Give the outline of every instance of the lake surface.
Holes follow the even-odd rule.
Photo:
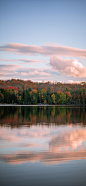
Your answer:
[[[49,106],[32,107],[24,106],[26,107],[16,106],[2,106],[0,109],[0,186],[28,186],[26,185],[33,186],[42,186],[46,185],[51,186],[59,185],[66,186],[86,186],[86,107],[62,107],[53,106],[49,107]]]

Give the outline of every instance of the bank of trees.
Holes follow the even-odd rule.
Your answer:
[[[0,91],[0,103],[15,104],[55,104],[81,104],[86,105],[86,90],[84,87],[83,89],[81,88],[75,90],[73,89],[69,89],[64,88],[64,91],[60,90],[55,91],[54,88],[55,87],[45,88],[47,87],[40,89],[35,87],[31,88],[27,88],[25,89],[23,85],[22,88],[22,89],[9,86],[11,87],[5,88],[1,88]]]

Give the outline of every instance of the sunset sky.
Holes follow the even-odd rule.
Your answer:
[[[0,79],[13,79],[11,78],[38,81],[43,81],[76,82],[81,82],[86,81],[86,1],[84,0],[39,0],[0,0]]]

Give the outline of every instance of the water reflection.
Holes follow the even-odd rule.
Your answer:
[[[51,123],[55,124],[59,124],[61,125],[69,123],[79,123],[86,124],[86,107],[75,107],[77,108],[71,107],[58,107],[55,106],[51,107],[0,107],[0,124],[10,124],[13,128],[13,125],[14,123],[14,127],[18,127],[18,124],[24,125],[28,124],[28,126],[32,124],[45,124],[50,125]],[[19,126],[20,128],[20,125]]]
[[[27,162],[42,162],[48,164],[57,164],[60,162],[64,162],[69,160],[86,159],[86,129],[85,122],[86,112],[85,108],[56,108],[58,107],[50,108],[30,108],[32,109],[26,107],[24,108],[19,107],[19,108],[14,107],[12,108],[3,107],[0,113],[1,114],[0,125],[0,160],[1,162],[5,162],[11,164],[21,164]]]

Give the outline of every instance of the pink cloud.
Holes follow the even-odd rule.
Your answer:
[[[56,70],[62,74],[63,74],[67,76],[82,77],[86,77],[86,67],[83,66],[78,60],[74,59],[70,60],[71,59],[63,59],[60,57],[59,57],[54,56],[50,58],[50,65]]]
[[[21,61],[25,63],[35,63],[46,62],[43,60],[37,60],[33,59],[35,60],[31,59],[19,59],[19,61]]]
[[[78,81],[68,80],[68,83],[74,84],[72,83],[80,84],[81,82],[82,81]]]
[[[46,76],[46,78],[52,76],[51,72],[53,71],[48,68],[44,69],[38,68],[32,68],[26,67],[22,65],[10,65],[4,64],[6,65],[0,65],[0,71],[1,69],[0,74],[2,76],[2,80],[4,76],[7,77],[12,76],[13,79],[13,77],[15,78],[19,78],[23,77],[22,78],[24,77],[28,79],[35,78],[35,79],[38,78],[43,79],[41,78],[45,79]]]
[[[44,49],[40,46],[32,45],[34,46],[22,44],[16,43],[10,43],[12,44],[7,44],[4,46],[0,47],[1,49],[1,51],[8,51],[17,53],[22,54],[35,55],[33,54],[42,53],[40,54],[44,53],[43,50]]]
[[[0,58],[1,63],[2,62],[5,61],[12,62],[16,62],[16,60],[14,59],[6,59]]]
[[[67,58],[63,59],[62,56],[65,57],[73,57],[86,58],[86,50],[82,49],[75,48],[63,46],[56,44],[49,43],[43,46],[29,45],[22,44],[16,43],[11,43],[0,47],[0,50],[3,51],[7,51],[25,55],[37,55],[41,54],[42,55],[49,56],[50,58],[50,65],[53,67],[50,72],[50,68],[49,71],[46,71],[46,69],[38,69],[36,68],[32,69],[28,67],[26,69],[25,66],[18,65],[14,66],[8,65],[8,69],[6,64],[4,68],[4,65],[2,69],[2,65],[1,67],[1,71],[0,76],[10,77],[11,79],[11,75],[14,78],[23,78],[24,76],[27,80],[29,77],[32,81],[32,77],[34,81],[34,78],[37,79],[40,77],[40,79],[44,80],[46,76],[46,80],[51,80],[57,78],[57,74],[55,72],[59,73],[63,75],[70,76],[78,77],[79,78],[86,77],[86,67],[85,67],[81,64],[79,60],[75,59],[71,59],[71,60]],[[12,59],[14,60],[8,59],[4,59],[0,58],[0,61],[4,61],[22,63],[22,64],[26,63],[27,65],[32,63],[36,63],[45,62],[45,60],[21,59]],[[47,69],[51,67],[49,65]],[[51,72],[51,71],[53,71],[53,76]],[[36,75],[37,77],[37,78],[35,77]],[[59,81],[59,76],[58,79]],[[46,61],[47,63],[47,60]],[[12,73],[13,72],[15,73]],[[21,77],[20,76],[21,74]],[[51,78],[52,76],[52,79]]]
[[[7,64],[5,65],[0,65],[0,69],[3,71],[3,70],[7,71],[10,70],[8,71],[12,70],[15,70],[23,66],[19,65],[14,65],[10,64],[12,65]]]
[[[53,44],[49,43],[48,44],[43,46],[29,45],[22,44],[16,43],[11,43],[0,47],[0,50],[3,51],[8,51],[18,53],[21,55],[22,54],[33,55],[38,54],[50,56],[55,55],[62,56],[71,57],[75,57],[86,58],[86,50],[82,49],[75,48],[63,46],[57,44]]]
[[[0,62],[13,62],[11,63],[15,62],[18,63],[23,62],[28,64],[29,63],[34,63],[47,62],[43,60],[27,59],[6,59],[0,58]]]

